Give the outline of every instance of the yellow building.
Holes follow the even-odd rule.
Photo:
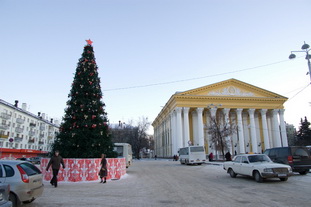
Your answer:
[[[231,79],[194,89],[173,94],[151,125],[154,127],[155,153],[158,157],[170,157],[178,152],[179,148],[193,145],[205,146],[206,153],[216,153],[215,148],[210,140],[207,127],[210,123],[211,117],[215,117],[221,113],[226,120],[233,125],[237,126],[237,132],[233,134],[227,139],[228,149],[232,154],[247,153],[247,152],[260,153],[266,149],[274,147],[288,146],[284,117],[284,104],[287,98],[280,95],[257,87],[235,79]]]

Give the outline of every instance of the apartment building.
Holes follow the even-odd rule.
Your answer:
[[[49,151],[52,143],[53,143],[56,136],[59,131],[59,126],[58,121],[53,121],[53,119],[48,120],[48,117],[43,113],[38,112],[38,114],[36,115],[27,111],[27,104],[23,103],[21,109],[18,105],[18,101],[16,99],[15,104],[11,104],[5,101],[0,99],[0,148],[17,149],[37,150],[44,151]]]

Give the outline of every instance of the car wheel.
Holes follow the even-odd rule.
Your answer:
[[[263,182],[263,178],[262,177],[258,171],[255,171],[253,175],[256,182],[261,183]]]
[[[306,175],[309,171],[310,170],[307,170],[299,172],[300,175]]]
[[[229,173],[232,178],[236,178],[237,175],[230,167],[229,172]]]
[[[28,204],[34,201],[36,199],[31,199],[33,200],[23,201],[24,204]]]
[[[18,200],[16,195],[12,193],[9,194],[9,199],[12,203],[12,207],[17,207],[18,205]]]
[[[287,176],[286,178],[280,178],[281,181],[287,181],[288,180]]]
[[[203,163],[198,163],[198,165],[201,165]]]

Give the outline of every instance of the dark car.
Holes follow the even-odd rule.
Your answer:
[[[41,162],[41,157],[32,157],[28,159],[30,160],[30,162],[34,164],[40,164]]]
[[[287,147],[283,147],[273,148],[265,150],[264,154],[268,155],[273,162],[279,163],[286,164],[291,166],[294,172],[298,172],[302,175],[304,175],[308,173],[311,168],[311,158],[309,150],[305,147],[301,146],[291,146]]]

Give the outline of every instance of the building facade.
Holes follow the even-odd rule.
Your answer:
[[[59,126],[57,122],[53,124],[53,119],[47,120],[45,114],[38,113],[38,115],[35,115],[27,111],[27,106],[24,102],[21,109],[18,106],[18,101],[15,101],[14,105],[4,101],[0,99],[0,148],[23,149],[36,150],[45,151],[49,151],[52,143],[53,143],[56,136],[59,131]]]
[[[287,98],[272,92],[257,87],[235,79],[230,79],[224,81],[187,91],[174,93],[153,122],[155,146],[155,154],[159,157],[170,157],[178,152],[179,148],[194,145],[204,146],[207,153],[212,153],[217,154],[216,146],[211,141],[211,136],[208,132],[208,127],[211,123],[211,119],[220,115],[224,116],[224,121],[236,126],[236,132],[227,138],[228,150],[231,154],[250,153],[261,153],[266,149],[274,147],[288,146],[284,116],[284,104]]]

